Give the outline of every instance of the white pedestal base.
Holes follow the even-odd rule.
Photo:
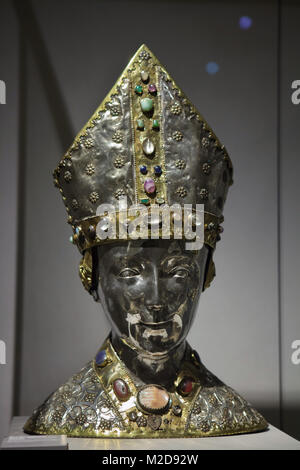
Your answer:
[[[27,418],[25,417],[14,417],[12,421],[10,432],[8,437],[4,439],[1,449],[51,449],[55,450],[59,449],[64,450],[103,450],[107,451],[128,450],[196,450],[194,451],[204,450],[300,450],[300,442],[294,439],[270,424],[268,431],[241,435],[218,437],[174,439],[113,439],[91,438],[69,438],[65,436],[34,436],[28,435],[23,432],[23,426]]]

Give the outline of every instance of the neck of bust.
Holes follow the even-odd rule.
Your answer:
[[[168,389],[172,388],[182,364],[184,357],[189,346],[185,340],[180,343],[180,344],[164,354],[157,354],[148,352],[137,348],[113,332],[112,331],[111,340],[112,344],[120,359],[125,365],[132,375],[145,384],[158,384]]]

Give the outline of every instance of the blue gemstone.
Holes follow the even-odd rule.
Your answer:
[[[159,166],[155,166],[154,169],[156,175],[161,175],[162,171],[161,167]]]
[[[142,174],[146,174],[147,172],[147,166],[146,165],[142,165],[141,167],[140,165],[140,171]]]
[[[75,232],[78,236],[79,235],[80,231],[79,227],[76,227]]]
[[[95,358],[95,361],[97,365],[99,365],[103,364],[103,362],[107,359],[107,355],[105,350],[100,350],[97,354]]]

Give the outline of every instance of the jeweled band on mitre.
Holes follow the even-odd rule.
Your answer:
[[[108,242],[96,236],[97,208],[102,204],[109,204],[117,209],[120,199],[126,197],[129,205],[141,204],[148,208],[155,205],[191,204],[194,208],[198,204],[204,204],[206,216],[204,241],[213,251],[221,230],[219,226],[229,185],[232,184],[232,164],[224,146],[219,141],[211,129],[150,50],[143,44],[133,57],[110,92],[76,138],[54,172],[54,182],[61,192],[68,214],[68,220],[73,230],[73,240],[82,253],[94,246]]]

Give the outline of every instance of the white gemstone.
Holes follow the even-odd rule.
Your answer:
[[[144,71],[142,71],[141,74],[141,78],[143,82],[146,82],[149,78],[149,76],[148,72]]]
[[[155,149],[155,147],[152,141],[148,138],[143,141],[143,150],[146,155],[152,155],[154,153]]]

